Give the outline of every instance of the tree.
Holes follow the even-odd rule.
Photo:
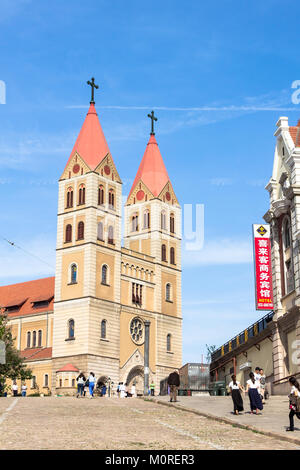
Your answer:
[[[217,346],[213,345],[210,346],[206,344],[207,351],[206,358],[207,363],[210,363],[211,361],[211,357],[213,353],[214,352],[216,351],[216,347]]]
[[[32,378],[32,371],[28,369],[23,359],[20,355],[18,350],[14,347],[12,334],[11,329],[8,325],[8,320],[6,315],[0,313],[0,340],[5,343],[6,355],[6,364],[0,364],[0,384],[4,386],[5,379],[9,378],[14,380],[15,379],[19,379],[24,380]]]

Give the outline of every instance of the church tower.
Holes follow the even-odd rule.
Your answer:
[[[124,243],[126,248],[152,257],[155,266],[154,297],[153,310],[157,312],[156,375],[157,384],[170,373],[170,368],[181,367],[181,324],[182,320],[181,307],[181,208],[177,199],[161,155],[154,133],[154,123],[157,119],[153,111],[148,116],[151,120],[151,131],[148,143],[128,197],[125,209],[125,218]]]
[[[94,88],[98,88],[93,79],[88,83],[92,88],[92,97],[87,115],[59,182],[55,292],[53,335],[53,354],[52,387],[58,391],[69,383],[72,388],[77,369],[88,373],[93,370],[98,379],[101,373],[117,382],[119,375],[119,322],[120,300],[120,259],[122,184],[100,124],[95,107]],[[107,341],[106,330],[108,323],[114,334],[113,341]]]

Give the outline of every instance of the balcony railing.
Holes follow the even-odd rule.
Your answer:
[[[261,332],[267,328],[268,324],[273,318],[274,313],[273,310],[239,334],[223,345],[211,354],[211,363],[218,359],[227,354],[233,350],[246,343],[251,338],[257,336]]]

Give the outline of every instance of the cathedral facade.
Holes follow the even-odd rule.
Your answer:
[[[60,394],[74,393],[79,370],[87,374],[92,370],[100,382],[120,383],[135,384],[139,393],[143,392],[145,321],[150,321],[149,370],[150,382],[154,382],[158,392],[160,382],[175,368],[182,366],[181,265],[181,210],[162,158],[153,129],[153,112],[151,134],[124,208],[124,232],[122,245],[122,182],[101,127],[93,100],[59,182],[56,260],[56,277],[0,287],[0,304],[9,319],[16,345],[32,370],[34,377],[28,388]]]

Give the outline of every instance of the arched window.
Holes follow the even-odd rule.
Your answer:
[[[112,226],[109,226],[108,229],[108,243],[110,244],[114,244],[114,231]]]
[[[66,243],[68,243],[72,241],[72,225],[68,224],[66,227],[65,240]]]
[[[289,219],[286,219],[283,226],[283,230],[284,248],[286,249],[290,247],[291,245],[291,240],[290,227],[290,223]]]
[[[32,340],[32,346],[33,348],[36,347],[36,331],[33,331]]]
[[[165,212],[162,212],[161,215],[161,229],[164,230],[166,229],[166,216]]]
[[[78,204],[81,205],[85,204],[85,186],[83,185],[81,185],[79,189],[79,197]]]
[[[30,348],[31,344],[31,333],[29,330],[27,333],[27,348]]]
[[[38,347],[41,347],[42,345],[42,330],[39,330],[38,333]]]
[[[171,301],[171,285],[172,284],[168,283],[166,285],[166,301]]]
[[[84,224],[81,220],[78,224],[78,230],[77,239],[80,240],[84,239]]]
[[[106,320],[102,320],[101,325],[101,339],[105,339],[106,337]]]
[[[150,214],[149,210],[146,210],[144,213],[144,227],[142,228],[146,229],[149,229],[150,227]]]
[[[77,283],[77,266],[75,263],[71,265],[71,283]]]
[[[132,218],[132,231],[138,231],[138,215],[136,214],[134,214]]]
[[[97,239],[102,241],[104,240],[103,233],[103,223],[101,222],[98,223],[97,235]]]
[[[168,334],[167,337],[167,352],[170,352],[171,350],[171,334]]]
[[[164,243],[162,246],[162,261],[167,261],[166,254],[166,246]]]
[[[66,207],[69,208],[73,207],[73,188],[68,188],[67,193],[67,203]]]
[[[175,232],[175,220],[173,212],[170,216],[170,232],[173,233]]]
[[[48,387],[49,383],[49,378],[48,374],[45,374],[44,379],[44,387]]]
[[[102,267],[101,276],[101,283],[105,285],[109,284],[108,283],[108,269],[107,265],[103,265]]]
[[[98,205],[103,205],[104,203],[104,188],[101,184],[98,189]]]
[[[175,251],[174,247],[171,247],[170,250],[170,263],[174,265],[175,265]]]
[[[68,339],[72,339],[74,338],[75,328],[75,323],[73,319],[70,319],[68,322]]]
[[[111,188],[109,191],[109,208],[112,209],[115,207],[115,199],[114,192]]]

